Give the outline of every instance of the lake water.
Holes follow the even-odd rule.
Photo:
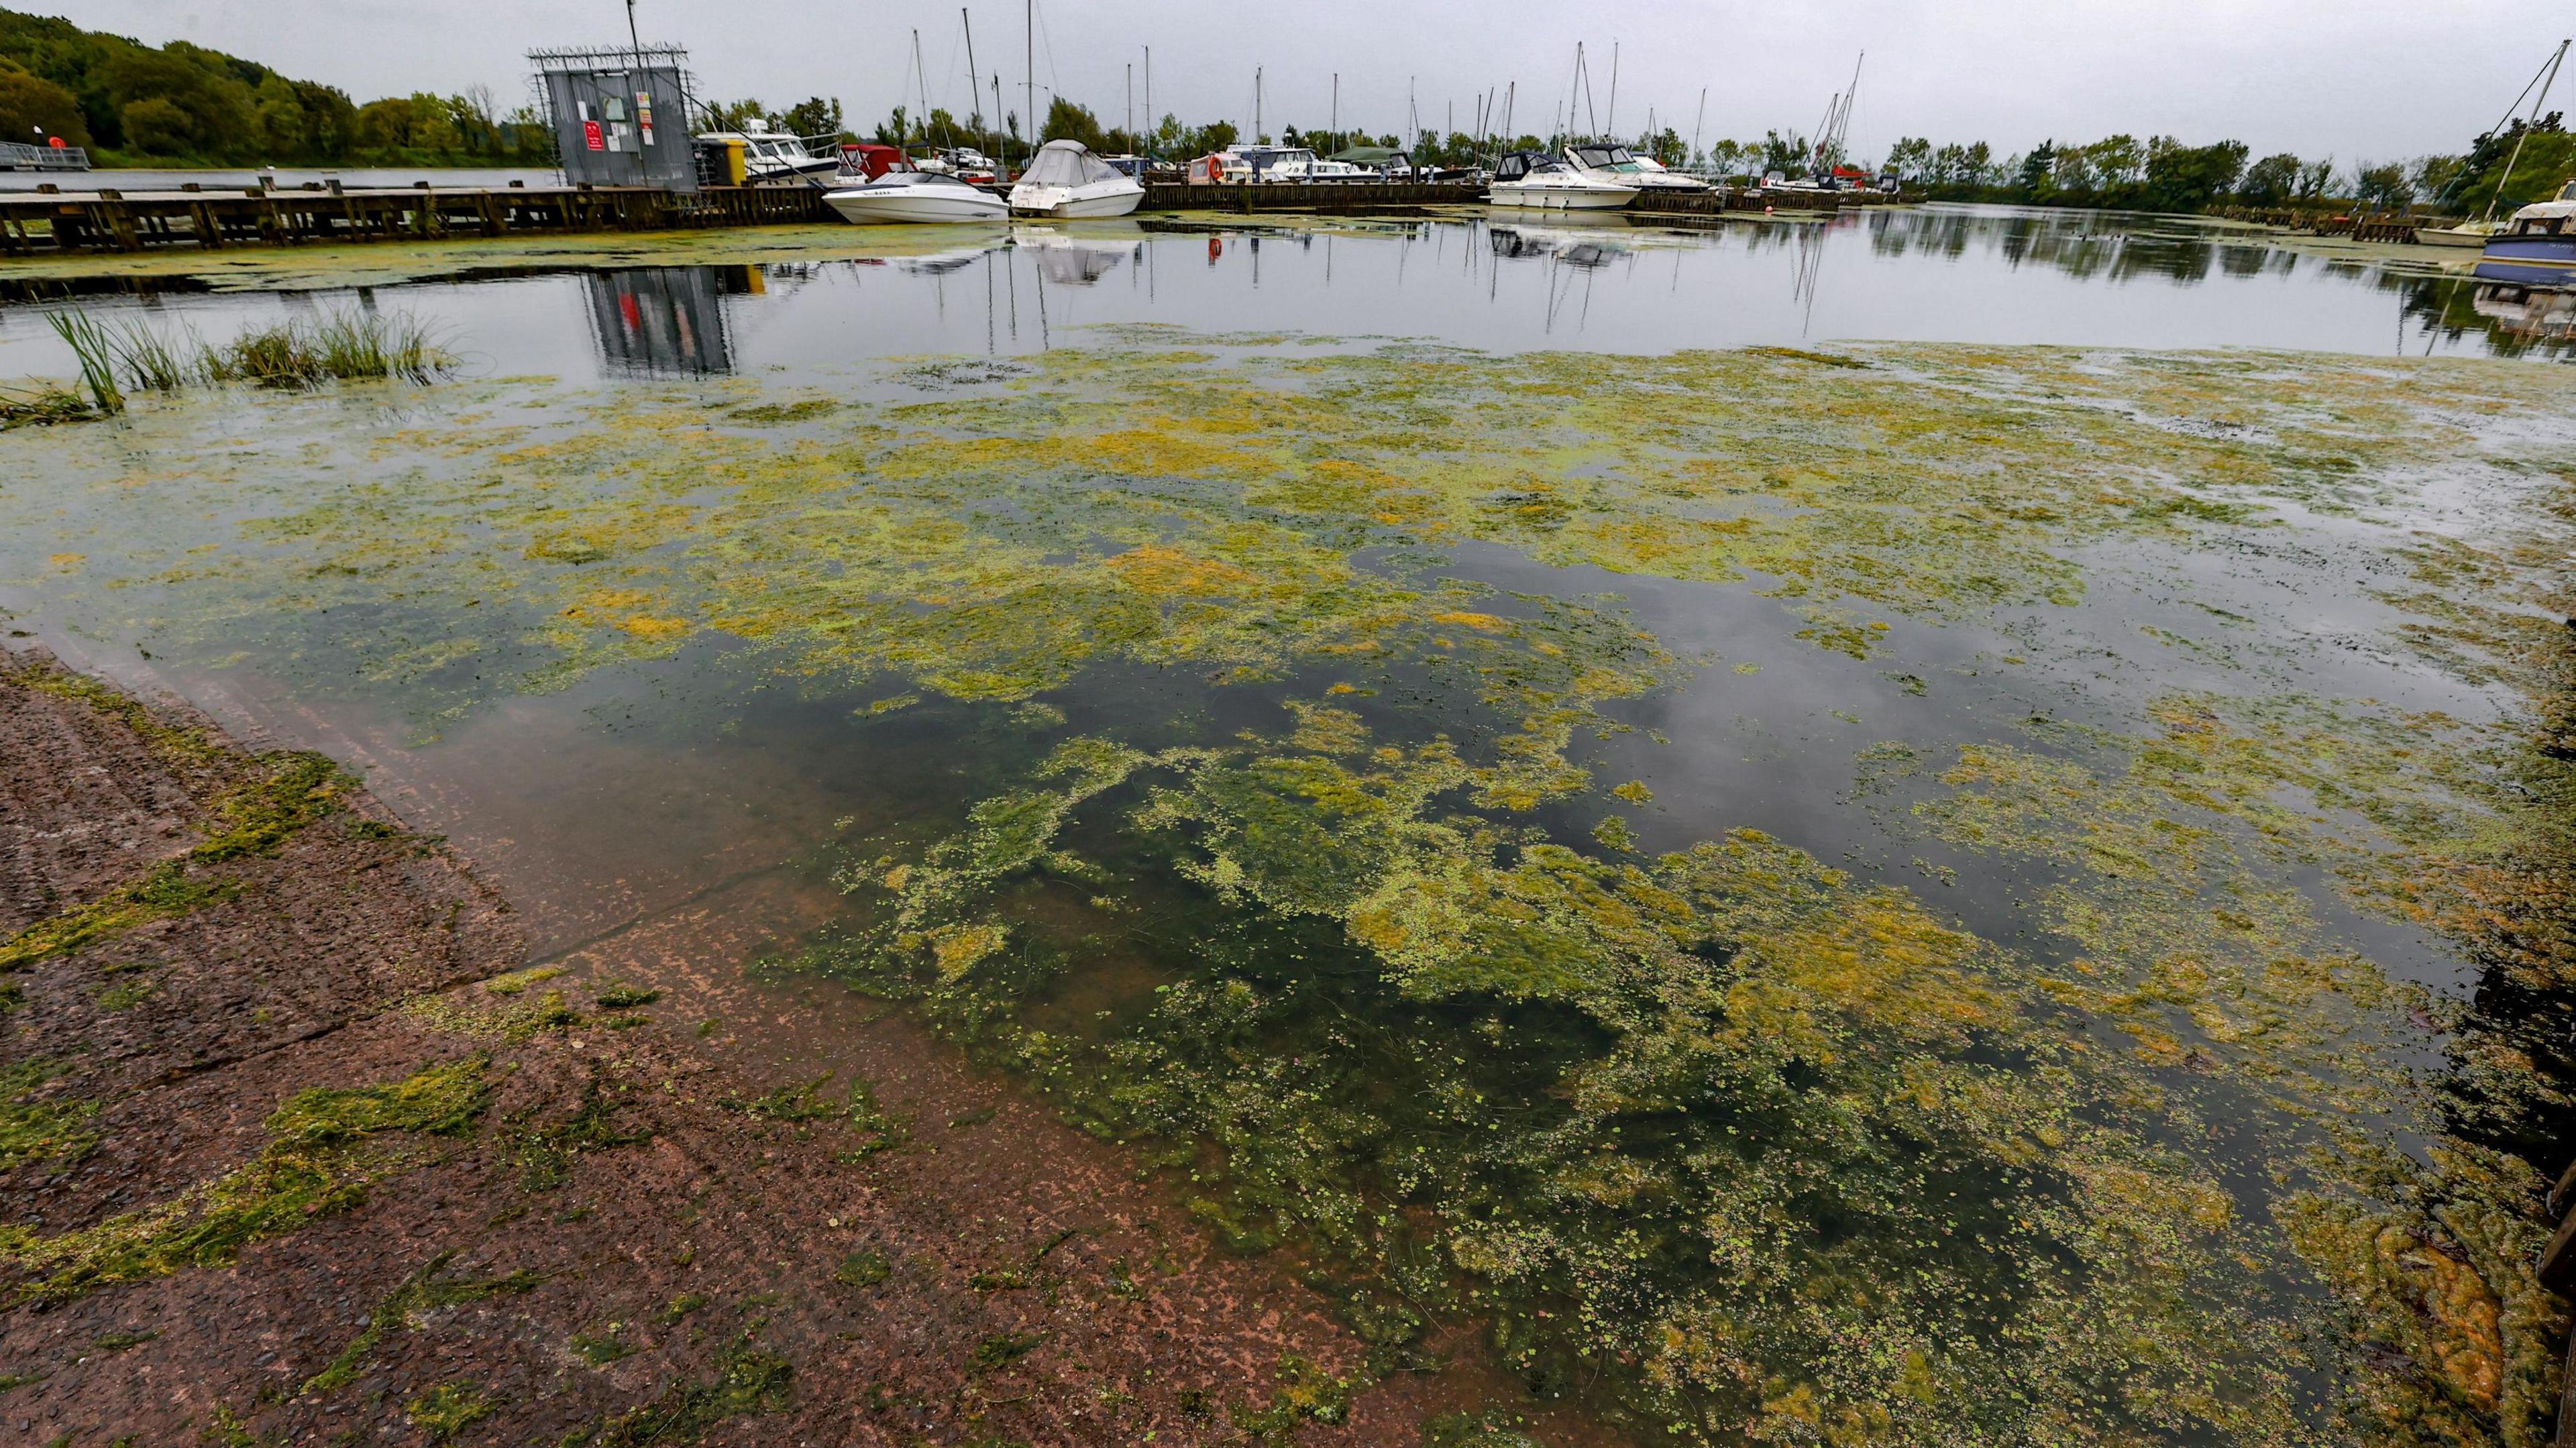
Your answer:
[[[1374,1343],[1476,1320],[1529,1389],[1656,1441],[1724,1441],[1801,1422],[1880,1441],[2304,1442],[2336,1434],[2351,1396],[2537,1361],[2536,1329],[2464,1326],[2411,1359],[2350,1316],[2528,1299],[2528,1167],[2476,1154],[2548,1139],[2567,1113],[2499,989],[2519,879],[2550,879],[2565,760],[2532,743],[2566,644],[2544,614],[2565,549],[2576,390],[2535,298],[2184,221],[1938,208],[1691,231],[1448,220],[1238,225],[1176,218],[969,234],[748,234],[746,259],[588,269],[544,242],[475,255],[471,275],[293,291],[149,289],[0,307],[0,376],[68,374],[50,308],[213,342],[334,307],[409,313],[462,359],[442,382],[143,395],[125,418],[0,434],[0,610],[76,663],[350,760],[490,869],[550,950],[761,870],[829,878],[837,919],[776,969],[893,1000],[1098,1134],[1184,1165],[1211,1232],[1308,1251]],[[2402,1237],[2449,1296],[2373,1264]],[[2495,1388],[2480,1423],[2545,1411],[2528,1389]]]

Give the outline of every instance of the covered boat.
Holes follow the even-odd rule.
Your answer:
[[[1124,216],[1134,211],[1145,195],[1144,183],[1122,173],[1077,141],[1059,139],[1042,146],[1009,195],[1009,207],[1013,213],[1057,219]]]

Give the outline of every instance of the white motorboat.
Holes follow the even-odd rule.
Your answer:
[[[720,144],[735,142],[741,143],[746,183],[777,182],[827,176],[840,170],[843,162],[838,154],[818,155],[809,148],[804,139],[788,133],[769,130],[764,120],[755,118],[745,123],[745,130],[701,133],[694,138],[701,143]]]
[[[1005,199],[953,175],[919,170],[907,166],[895,169],[862,184],[838,187],[826,193],[822,201],[844,220],[857,224],[933,224],[1007,221],[1011,207]]]
[[[1613,182],[1580,173],[1565,162],[1541,152],[1511,152],[1500,158],[1487,194],[1490,204],[1558,211],[1619,209],[1631,204],[1642,188],[1622,182]]]
[[[2489,239],[2506,229],[2502,223],[2471,221],[2443,227],[2417,227],[2417,240],[2423,244],[2464,248],[2483,248]]]
[[[1711,189],[1706,182],[1666,170],[1658,163],[1636,156],[1623,144],[1577,143],[1567,146],[1562,159],[1580,174],[1615,184],[1637,187],[1642,190],[1705,191]]]
[[[1144,183],[1121,173],[1078,141],[1056,140],[1042,146],[1010,193],[1009,208],[1015,214],[1056,219],[1124,216],[1134,211],[1145,195]]]

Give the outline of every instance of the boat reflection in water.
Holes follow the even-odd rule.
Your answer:
[[[601,357],[611,371],[640,376],[696,376],[730,373],[734,365],[720,299],[727,295],[760,295],[768,290],[757,266],[703,266],[625,269],[584,274],[595,341]]]
[[[1492,252],[1497,258],[1514,259],[1546,258],[1563,265],[1589,269],[1608,265],[1612,260],[1627,255],[1630,248],[1602,236],[1564,228],[1490,226],[1488,236]]]
[[[1070,286],[1093,285],[1126,262],[1143,263],[1145,250],[1144,233],[1130,222],[1127,226],[1070,233],[1042,227],[1015,227],[1013,245],[1032,254],[1040,277],[1047,283]]]
[[[2490,322],[2495,330],[2532,341],[2561,344],[2576,340],[2576,293],[2563,288],[2502,283],[2479,284],[2473,304],[2476,314]]]

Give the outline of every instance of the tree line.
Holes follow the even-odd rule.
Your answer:
[[[53,139],[90,149],[104,162],[341,164],[351,162],[550,165],[556,160],[553,138],[527,105],[502,113],[488,88],[474,87],[456,95],[412,94],[359,103],[339,88],[285,76],[263,65],[184,41],[153,48],[127,38],[85,30],[65,20],[0,10],[0,140],[42,145]]]
[[[2245,143],[2231,140],[2195,147],[2167,135],[2141,141],[2124,133],[2082,145],[2044,141],[2024,152],[2001,156],[1985,143],[1934,145],[1926,138],[1905,138],[1891,147],[1882,170],[1935,199],[1979,200],[2192,213],[2223,204],[2269,210],[2351,205],[2374,210],[2403,210],[2417,206],[2448,213],[2512,208],[2554,194],[2576,167],[2576,139],[2565,131],[2561,114],[2551,113],[2526,129],[2523,121],[2477,137],[2467,153],[2339,165],[2332,157],[2307,159],[2285,152],[2254,159]]]

